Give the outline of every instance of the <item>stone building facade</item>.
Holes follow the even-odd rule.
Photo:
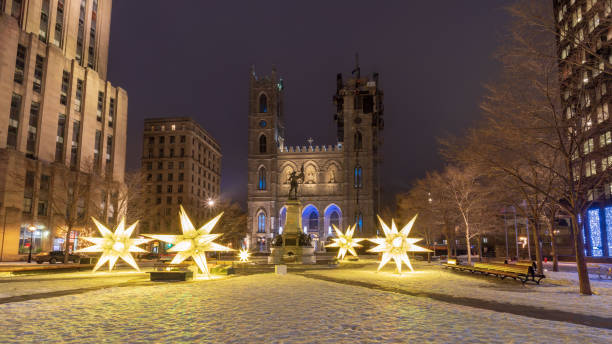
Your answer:
[[[160,233],[164,234],[179,233],[181,229],[179,221],[179,205],[183,205],[192,220],[196,223],[201,223],[206,218],[212,215],[220,194],[221,149],[215,139],[195,121],[187,117],[145,118],[141,168],[146,192],[146,202],[147,214],[141,223],[140,233]]]
[[[1,0],[0,8],[0,260],[18,259],[34,237],[33,247],[37,250],[63,249],[64,245],[64,212],[76,211],[83,220],[95,212],[105,220],[115,221],[119,210],[110,198],[117,199],[115,192],[106,192],[102,195],[88,194],[87,199],[96,199],[96,204],[79,199],[77,209],[60,210],[53,206],[75,179],[93,186],[93,180],[103,178],[105,185],[113,184],[116,190],[120,189],[124,179],[128,98],[125,90],[113,86],[106,79],[112,1],[84,0]],[[76,247],[84,220],[70,233],[71,245]],[[86,173],[82,178],[66,171]],[[35,227],[33,235],[26,230]],[[106,188],[94,187],[96,192]]]
[[[259,77],[252,71],[250,78],[248,129],[249,140],[248,155],[248,220],[247,243],[253,250],[267,251],[274,237],[282,232],[285,221],[287,200],[290,187],[288,176],[293,172],[304,171],[304,181],[299,188],[299,198],[302,204],[302,224],[304,232],[312,236],[317,249],[321,250],[328,236],[333,235],[332,223],[343,229],[349,225],[357,224],[357,235],[373,235],[377,233],[376,216],[380,202],[380,170],[383,121],[383,93],[378,84],[378,75],[362,78],[357,67],[357,76],[344,81],[340,73],[337,77],[337,90],[334,96],[335,118],[337,129],[337,142],[331,145],[324,145],[286,146],[283,106],[283,83],[274,70],[269,76]]]

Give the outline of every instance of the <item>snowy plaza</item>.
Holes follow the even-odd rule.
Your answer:
[[[528,342],[533,343],[609,343],[612,336],[612,281],[591,276],[595,296],[579,296],[575,272],[550,272],[540,285],[529,284],[446,270],[437,263],[413,262],[416,272],[397,275],[390,265],[376,273],[377,261],[359,260],[331,268],[325,265],[289,266],[288,274],[281,276],[257,266],[237,270],[237,275],[213,275],[213,279],[182,282],[150,282],[147,274],[122,269],[112,272],[81,272],[1,277],[0,284],[1,343],[64,342],[148,343],[153,342],[304,343],[332,342],[343,343],[421,342],[462,343]]]

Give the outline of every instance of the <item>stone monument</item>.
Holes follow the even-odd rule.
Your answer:
[[[314,254],[314,249],[310,242],[310,238],[302,232],[302,205],[298,198],[298,185],[304,181],[303,165],[300,173],[292,172],[289,178],[290,184],[290,188],[288,200],[286,204],[286,222],[282,234],[275,238],[268,261],[272,264],[294,263],[301,264],[312,264],[317,263]]]

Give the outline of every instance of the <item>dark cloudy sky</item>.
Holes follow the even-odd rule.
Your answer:
[[[244,202],[246,194],[248,87],[249,67],[254,64],[258,75],[268,74],[273,64],[285,81],[285,112],[289,145],[304,144],[311,135],[317,144],[335,144],[332,96],[335,90],[335,75],[340,71],[347,77],[354,65],[354,54],[359,51],[362,74],[378,72],[385,93],[384,198],[390,201],[395,193],[408,189],[412,182],[429,170],[441,167],[436,138],[451,133],[460,133],[479,116],[478,104],[483,94],[483,84],[494,78],[499,66],[492,56],[503,39],[503,33],[510,19],[503,7],[509,1],[485,0],[314,1],[291,1],[113,0],[109,81],[127,90],[129,96],[128,169],[139,169],[144,118],[162,116],[192,116],[216,138],[223,150],[221,196]]]

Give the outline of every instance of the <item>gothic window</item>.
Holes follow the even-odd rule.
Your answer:
[[[355,167],[354,172],[354,188],[361,188],[363,184],[362,183],[362,167],[358,165],[358,166]]]
[[[355,222],[357,226],[357,230],[360,232],[362,232],[363,228],[363,217],[361,213],[359,212],[355,217]]]
[[[354,150],[359,151],[363,149],[362,136],[361,132],[359,131],[357,131],[354,136]]]
[[[259,152],[262,153],[266,153],[267,151],[267,140],[265,135],[261,135],[259,139]]]
[[[265,190],[266,188],[266,171],[265,167],[261,167],[258,172],[258,180],[257,189],[260,190]]]
[[[338,212],[334,211],[330,216],[330,226],[336,225],[335,226],[338,228],[340,228],[340,225],[339,216]],[[331,231],[330,232],[331,234]]]
[[[265,233],[266,216],[264,212],[263,211],[258,214],[258,233]]]
[[[267,111],[267,98],[265,94],[261,94],[259,98],[259,112],[262,113],[266,113]]]
[[[309,216],[309,221],[308,230],[311,231],[317,231],[318,229],[318,215],[314,210]]]

